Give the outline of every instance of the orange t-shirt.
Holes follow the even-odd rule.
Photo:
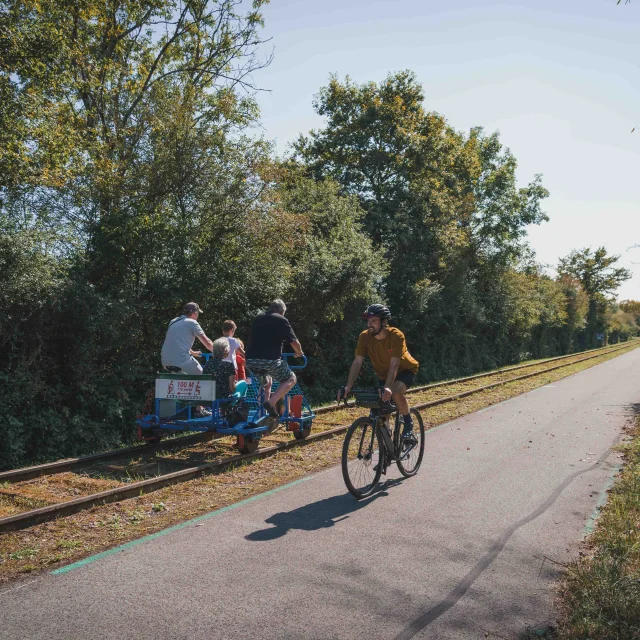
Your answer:
[[[387,379],[391,358],[400,358],[399,371],[409,370],[417,374],[419,364],[408,352],[404,335],[400,330],[394,327],[387,327],[387,334],[383,340],[379,340],[369,334],[368,330],[363,331],[359,337],[355,356],[369,356],[377,376],[381,379]]]

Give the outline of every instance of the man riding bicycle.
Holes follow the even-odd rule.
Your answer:
[[[408,402],[405,395],[407,390],[413,383],[419,364],[410,354],[407,348],[404,334],[397,328],[388,326],[388,322],[391,317],[390,310],[382,304],[371,304],[361,316],[367,323],[367,329],[360,334],[355,353],[355,357],[351,366],[346,386],[338,396],[339,402],[342,394],[347,397],[358,376],[365,358],[367,354],[379,379],[383,402],[392,398],[402,415],[404,424],[403,437],[406,441],[412,439],[413,423]]]

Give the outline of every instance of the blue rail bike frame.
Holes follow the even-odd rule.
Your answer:
[[[229,406],[238,403],[239,399],[233,396],[209,401],[154,398],[154,413],[139,417],[136,422],[143,432],[181,431],[214,432],[226,435],[246,436],[249,441],[260,439],[273,425],[263,405],[264,393],[255,375],[251,374],[244,403],[249,406],[249,413],[246,421],[240,421],[231,427],[225,417],[225,409]],[[285,398],[285,409],[279,421],[285,424],[288,430],[310,430],[311,424],[315,416],[297,381]],[[204,374],[195,376],[191,375],[160,373],[157,380],[194,381],[212,381],[214,376]],[[302,410],[300,416],[291,416],[289,396],[302,395]],[[193,409],[195,405],[203,406],[211,412],[211,416],[195,417]],[[307,365],[307,357],[303,356],[304,362],[300,365],[289,365],[292,370],[304,369]],[[211,357],[211,353],[203,353],[202,357],[207,361]],[[295,357],[292,353],[285,353],[282,358]],[[278,388],[278,383],[273,383],[272,391]],[[171,409],[172,402],[175,410]]]

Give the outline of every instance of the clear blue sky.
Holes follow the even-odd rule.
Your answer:
[[[629,249],[640,241],[640,0],[617,6],[615,0],[525,0],[514,5],[465,0],[390,0],[375,2],[360,0],[272,0],[265,10],[265,36],[272,38],[274,62],[253,77],[260,87],[271,91],[258,94],[265,138],[274,140],[281,154],[293,139],[324,122],[313,112],[312,97],[333,73],[351,76],[356,82],[380,81],[391,71],[412,69],[423,84],[426,96],[425,107],[443,114],[454,128],[464,130],[480,125],[488,131],[500,130],[502,142],[511,149],[519,162],[518,179],[524,185],[540,172],[551,195],[544,204],[551,221],[529,230],[529,239],[541,262],[552,265],[574,248],[605,246],[609,252],[621,254],[621,264],[633,270],[635,276],[618,291],[618,299],[640,299],[640,248]]]

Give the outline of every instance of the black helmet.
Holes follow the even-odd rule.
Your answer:
[[[390,310],[385,305],[381,304],[371,304],[362,315],[362,319],[366,320],[371,317],[378,317],[382,320],[383,319],[390,319],[391,315]]]

